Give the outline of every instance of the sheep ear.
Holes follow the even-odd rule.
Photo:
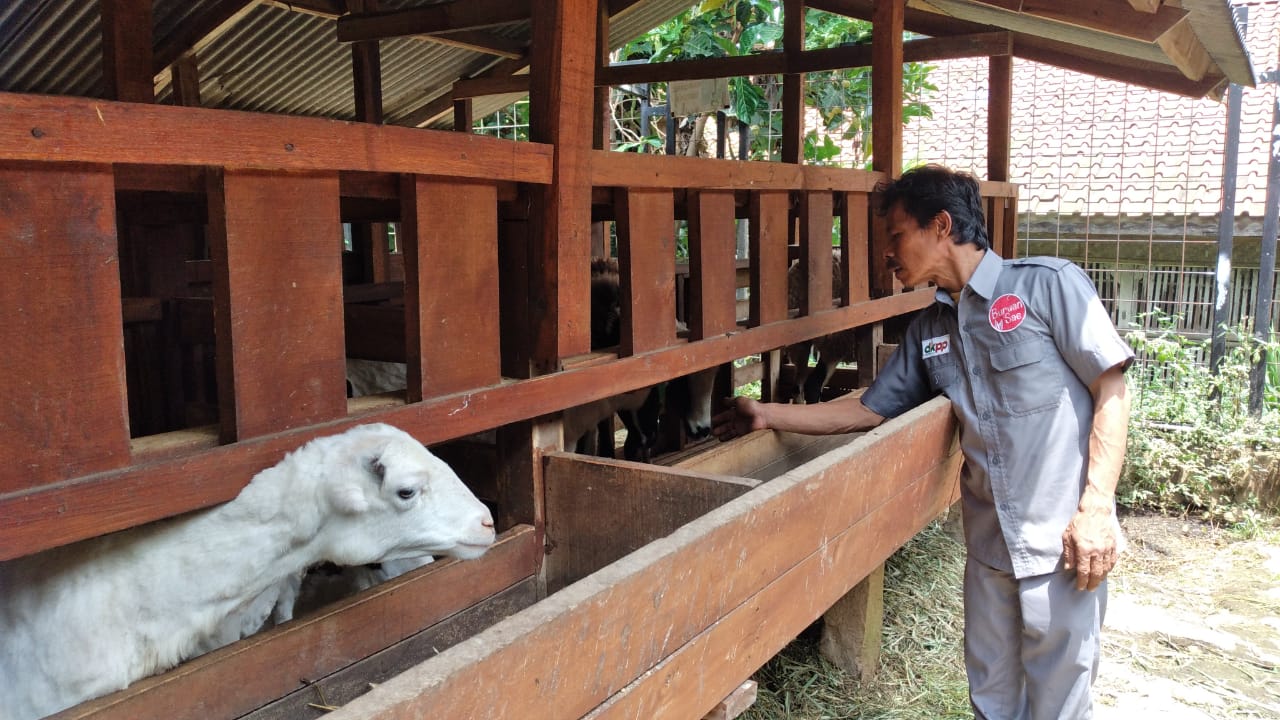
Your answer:
[[[379,456],[375,456],[367,459],[367,469],[377,480],[380,487],[385,479],[386,469]]]
[[[343,484],[331,489],[331,500],[335,509],[342,514],[353,515],[362,513],[368,509],[368,502],[362,490],[359,486],[351,484]]]

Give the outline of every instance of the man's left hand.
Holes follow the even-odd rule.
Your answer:
[[[1076,586],[1079,590],[1087,589],[1093,591],[1099,586],[1118,561],[1118,539],[1112,498],[1097,497],[1102,493],[1091,492],[1091,488],[1087,488],[1078,510],[1062,535],[1064,566],[1067,570],[1075,569],[1077,577]]]

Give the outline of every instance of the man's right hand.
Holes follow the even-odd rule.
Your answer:
[[[764,404],[749,397],[741,396],[727,399],[727,409],[712,418],[712,433],[718,440],[725,441],[757,430],[766,429],[768,425],[765,414]]]

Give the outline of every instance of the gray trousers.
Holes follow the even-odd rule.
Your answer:
[[[1075,590],[1075,574],[1062,571],[1021,580],[969,558],[966,567],[964,586],[965,622],[965,659],[974,714],[980,720],[1089,720],[1093,716],[1090,690],[1100,660],[1100,631],[1106,608],[1106,581],[1094,591]]]

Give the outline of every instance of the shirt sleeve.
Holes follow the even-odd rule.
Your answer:
[[[1118,365],[1125,370],[1134,359],[1134,352],[1121,337],[1101,301],[1091,280],[1077,265],[1069,264],[1056,274],[1057,281],[1048,289],[1052,297],[1052,333],[1057,349],[1079,379],[1087,386],[1091,386],[1103,372]]]
[[[903,341],[892,354],[861,398],[863,406],[885,418],[895,417],[934,397],[937,393],[932,390],[926,374],[922,354],[922,321],[929,309],[911,322],[905,334]]]

